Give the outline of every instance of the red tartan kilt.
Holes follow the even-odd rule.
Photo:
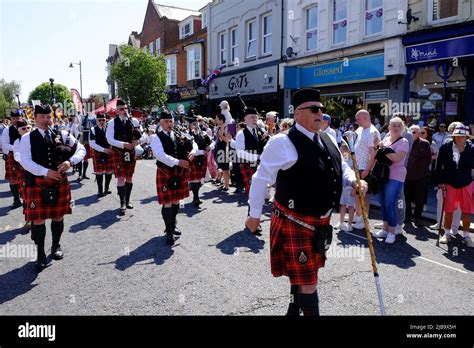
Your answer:
[[[21,167],[19,163],[14,160],[14,157],[12,152],[10,151],[7,156],[7,159],[5,163],[5,180],[9,181],[16,180],[17,180],[18,172]]]
[[[318,276],[318,269],[324,267],[325,263],[326,257],[314,251],[312,241],[314,232],[284,217],[280,218],[272,213],[270,231],[270,252],[271,270],[273,277],[285,276],[289,276],[291,285],[304,285],[317,284]],[[303,222],[313,226],[318,225],[328,225],[330,221],[329,217],[321,220],[314,217],[301,215],[284,208],[275,201],[274,205],[279,209]]]
[[[92,149],[89,144],[83,144],[83,146],[84,146],[86,150],[86,154],[83,160],[85,162],[90,158],[94,157],[93,156],[92,151]]]
[[[158,200],[159,204],[163,205],[179,201],[189,196],[189,187],[187,175],[186,171],[183,172],[183,168],[176,166],[172,168],[157,168],[156,179],[156,184]],[[180,175],[182,179],[180,186],[174,190],[170,190],[168,180],[173,175]]]
[[[112,156],[110,156],[104,153],[94,150],[92,150],[93,156],[93,163],[94,173],[97,174],[112,173],[114,167],[113,162]],[[106,156],[107,160],[105,164],[100,163],[100,160],[101,156]]]
[[[50,219],[58,219],[67,214],[72,214],[71,201],[71,191],[69,182],[66,176],[60,181],[59,190],[59,197],[57,202],[51,205],[43,204],[41,198],[41,191],[43,187],[45,188],[53,186],[58,183],[54,180],[43,177],[35,177],[35,185],[32,187],[26,187],[25,192],[25,220],[30,221]]]
[[[251,179],[253,175],[256,171],[256,166],[253,167],[246,163],[241,163],[240,166],[240,170],[244,186],[245,189],[247,193],[249,193],[251,184]]]
[[[202,165],[197,167],[196,162],[196,158],[193,159],[190,163],[189,171],[188,176],[188,182],[200,180],[204,178],[206,174],[207,166],[207,160],[205,156],[204,155],[204,160]]]
[[[19,168],[17,178],[19,186],[19,195],[21,199],[24,199],[25,197],[25,189],[24,184],[25,186],[24,179],[25,172],[24,170],[20,165]]]
[[[135,152],[128,150],[118,150],[114,148],[111,155],[112,159],[113,167],[114,174],[116,178],[123,177],[132,177],[134,173],[136,163]],[[129,152],[131,157],[131,163],[125,163],[124,158],[124,153],[125,151]]]

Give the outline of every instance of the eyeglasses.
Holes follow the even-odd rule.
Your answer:
[[[316,114],[317,113],[320,111],[324,113],[325,111],[326,113],[326,108],[324,106],[320,106],[312,105],[307,107],[296,109],[299,110],[310,109],[312,113]]]
[[[446,128],[446,126],[442,125],[440,125],[439,128]]]
[[[31,128],[31,126],[26,126],[24,127],[20,127],[19,130],[24,131],[32,129]]]

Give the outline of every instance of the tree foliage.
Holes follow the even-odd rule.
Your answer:
[[[15,95],[20,92],[21,88],[19,83],[15,81],[7,82],[3,79],[0,79],[0,116],[4,116],[9,113],[10,110],[18,107],[17,99]]]
[[[31,100],[40,100],[44,104],[52,104],[51,95],[51,86],[49,82],[44,82],[35,88],[30,94],[28,100],[31,105]],[[59,84],[54,83],[54,92],[56,103],[61,103],[59,104],[66,105],[72,102],[72,97],[70,91],[66,86]]]

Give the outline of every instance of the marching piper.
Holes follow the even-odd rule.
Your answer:
[[[190,163],[188,178],[189,185],[193,194],[193,200],[192,204],[197,208],[203,203],[199,198],[199,190],[202,185],[202,180],[206,177],[207,163],[207,154],[210,150],[211,140],[207,133],[200,128],[197,122],[193,122],[191,125],[191,136],[193,137],[196,147],[193,151],[194,156]]]
[[[47,266],[47,260],[44,248],[46,232],[45,220],[51,219],[52,244],[51,253],[53,259],[58,260],[63,259],[63,253],[60,246],[60,238],[64,228],[64,215],[72,213],[71,203],[71,190],[66,173],[71,166],[80,162],[85,157],[85,149],[75,138],[64,131],[56,132],[52,129],[52,120],[51,107],[36,105],[34,110],[35,130],[23,136],[20,143],[20,164],[25,170],[25,217],[27,221],[32,221],[31,230],[32,238],[37,246],[37,260],[36,265],[39,272]]]
[[[287,134],[281,133],[271,138],[260,158],[260,164],[253,177],[249,196],[250,214],[246,221],[246,225],[252,232],[258,228],[268,185],[276,184],[276,193],[273,206],[270,231],[271,257],[271,269],[273,276],[278,277],[284,275],[288,276],[291,284],[291,299],[287,315],[300,315],[300,308],[305,315],[319,315],[319,303],[317,291],[318,269],[325,265],[325,253],[331,242],[333,228],[329,225],[332,210],[339,202],[344,180],[357,189],[355,174],[343,160],[334,139],[320,130],[324,108],[320,101],[319,91],[312,89],[301,89],[293,97],[296,124]],[[361,190],[366,190],[367,184],[361,181]]]

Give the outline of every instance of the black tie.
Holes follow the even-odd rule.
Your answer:
[[[319,150],[324,151],[324,149],[319,139],[320,137],[318,133],[315,133],[313,139],[316,145]]]
[[[50,133],[49,129],[46,129],[45,132],[45,137],[44,137],[45,139],[48,144],[52,144],[51,134]]]
[[[253,135],[256,141],[258,141],[258,138],[256,130],[254,127],[253,131]]]

